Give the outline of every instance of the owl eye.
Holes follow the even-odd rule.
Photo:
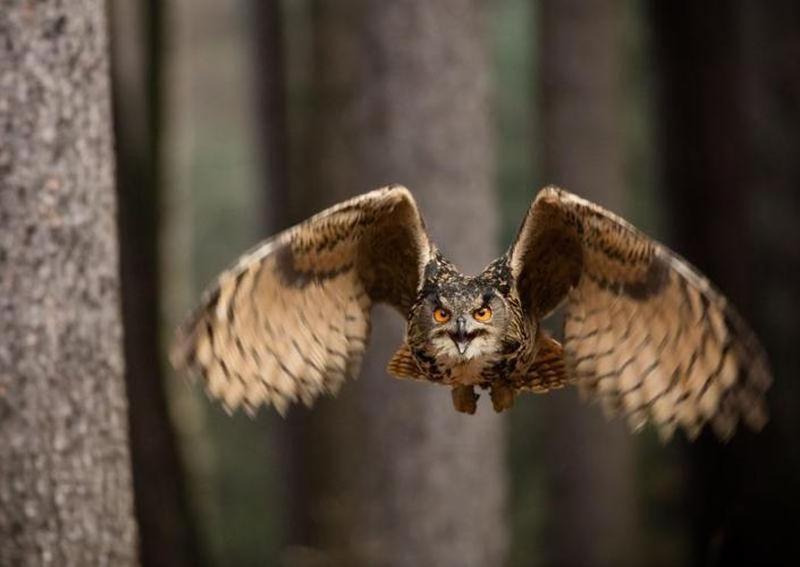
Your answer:
[[[439,307],[433,311],[433,317],[436,322],[442,324],[447,322],[450,320],[451,316],[450,312],[443,308]]]
[[[480,322],[485,322],[489,321],[492,317],[492,310],[488,307],[482,307],[478,309],[473,312],[473,318]]]

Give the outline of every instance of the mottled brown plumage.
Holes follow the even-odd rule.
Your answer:
[[[758,430],[767,419],[763,396],[771,381],[767,359],[756,338],[728,302],[692,266],[612,213],[552,186],[541,191],[532,204],[509,251],[476,276],[464,275],[430,243],[414,199],[404,187],[394,186],[367,193],[325,211],[259,245],[222,274],[200,307],[180,329],[172,354],[173,364],[200,372],[209,393],[231,411],[240,406],[253,413],[261,404],[273,404],[281,414],[297,399],[309,404],[321,393],[335,393],[347,377],[356,377],[367,340],[371,305],[379,301],[394,306],[407,320],[406,338],[386,368],[394,376],[451,386],[456,410],[474,414],[478,398],[474,388],[488,389],[496,411],[510,408],[521,391],[541,393],[573,383],[613,414],[622,413],[634,430],[651,420],[665,439],[680,425],[693,438],[707,421],[722,439],[730,438],[740,420]],[[563,347],[540,328],[540,321],[565,303],[565,339]]]

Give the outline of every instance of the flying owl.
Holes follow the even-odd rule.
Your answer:
[[[395,185],[361,195],[328,209],[258,245],[220,275],[198,308],[180,329],[171,356],[174,365],[202,375],[208,393],[231,411],[241,406],[252,415],[260,405],[272,404],[282,415],[298,399],[309,406],[320,393],[335,394],[347,378],[357,376],[369,334],[371,306],[376,303],[391,304],[406,320],[406,337],[389,362],[387,372],[397,378],[426,381],[451,387],[454,409],[470,414],[476,412],[477,389],[488,390],[495,411],[509,409],[520,392],[543,393],[572,383],[612,414],[622,414],[634,431],[650,420],[666,440],[679,425],[694,439],[707,421],[720,438],[729,439],[740,420],[755,430],[766,422],[764,395],[772,380],[767,358],[755,335],[725,298],[688,263],[617,216],[555,186],[543,189],[532,203],[509,250],[475,276],[463,275],[430,241],[414,198],[406,188]],[[551,337],[540,324],[563,303],[564,344]]]

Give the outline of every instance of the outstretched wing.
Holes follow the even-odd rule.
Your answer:
[[[764,394],[772,381],[766,355],[754,334],[726,299],[697,271],[677,255],[602,208],[562,190],[549,187],[540,192],[528,212],[509,254],[512,270],[524,309],[535,319],[542,319],[566,299],[564,347],[568,373],[583,392],[600,399],[610,413],[623,412],[631,427],[638,430],[648,419],[656,424],[663,438],[669,438],[679,424],[693,439],[707,421],[721,439],[732,436],[740,418],[751,427],[758,430],[766,421]]]
[[[203,375],[208,393],[221,401],[229,412],[242,405],[249,413],[269,402],[281,413],[298,398],[308,405],[322,392],[336,393],[345,378],[357,375],[368,335],[371,304],[385,301],[405,315],[414,299],[429,252],[429,241],[414,199],[405,187],[393,186],[371,192],[332,207],[258,245],[218,277],[201,305],[180,329],[170,356],[176,368],[187,368]]]

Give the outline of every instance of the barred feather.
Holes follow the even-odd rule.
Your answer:
[[[386,302],[404,313],[415,296],[429,247],[422,220],[411,195],[406,189],[399,186],[378,190],[342,203],[262,243],[220,275],[201,306],[179,330],[170,358],[177,368],[187,368],[203,376],[208,394],[220,400],[229,412],[241,407],[251,414],[261,405],[271,404],[281,413],[298,400],[309,406],[321,393],[335,394],[347,378],[357,376],[368,337],[370,309],[374,301]]]
[[[721,294],[692,266],[662,245],[648,238],[628,223],[596,205],[556,188],[544,188],[532,205],[511,252],[512,268],[531,317],[544,317],[566,299],[565,354],[568,373],[584,395],[600,400],[608,413],[622,415],[634,431],[652,421],[666,440],[678,425],[693,439],[707,422],[723,441],[731,437],[740,421],[754,429],[761,429],[767,418],[764,395],[772,380],[766,356],[751,330]]]

